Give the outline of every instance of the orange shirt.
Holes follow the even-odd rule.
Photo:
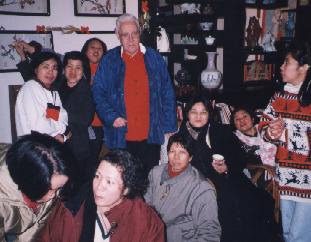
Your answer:
[[[131,141],[138,141],[143,140],[148,138],[149,126],[149,82],[145,66],[143,53],[139,51],[138,53],[133,56],[130,56],[123,52],[122,57],[125,63],[126,68],[125,69],[124,92],[126,110],[127,118],[127,123],[128,131],[126,135],[126,140]]]
[[[95,127],[102,126],[102,123],[96,112],[95,112],[93,120],[91,124],[91,125]],[[91,78],[92,76],[90,84],[92,85],[93,83],[93,79],[95,75],[97,68],[98,64],[90,63],[91,73]]]

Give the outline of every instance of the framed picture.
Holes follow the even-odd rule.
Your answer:
[[[121,15],[126,12],[126,7],[125,0],[74,0],[74,12],[76,16],[83,16],[104,17],[112,17]]]
[[[265,63],[264,62],[259,60],[254,60],[256,61],[251,61],[244,64],[244,82],[252,81],[267,80],[271,80],[273,76],[273,64],[269,64]]]
[[[0,14],[18,15],[31,16],[50,16],[50,0],[34,0],[30,1],[20,0],[4,0],[0,1]]]
[[[19,40],[23,40],[28,43],[33,40],[41,44],[42,48],[53,49],[53,39],[52,32],[38,33],[34,31],[0,31],[0,72],[12,72],[17,71],[16,63],[18,65],[20,58],[13,46],[14,41]]]

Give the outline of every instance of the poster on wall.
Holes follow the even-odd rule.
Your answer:
[[[53,49],[53,39],[52,32],[38,33],[34,31],[0,31],[0,72],[14,72],[18,70],[16,66],[20,61],[20,57],[16,51],[14,47],[14,42],[18,40],[22,40],[28,43],[33,40],[41,44],[42,48]]]
[[[1,0],[0,3],[0,14],[16,15],[33,16],[50,16],[50,0],[33,0],[29,1],[21,0]]]
[[[86,16],[103,17],[107,16],[108,17],[118,16],[121,15],[126,12],[125,0],[74,0],[74,14],[77,16]]]

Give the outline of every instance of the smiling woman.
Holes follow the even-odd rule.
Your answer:
[[[17,134],[19,136],[29,134],[33,131],[47,134],[55,138],[61,142],[64,142],[64,138],[66,134],[68,119],[67,112],[63,107],[58,93],[54,88],[54,84],[60,77],[62,70],[60,59],[55,53],[49,52],[41,52],[34,58],[32,63],[33,71],[33,79],[25,83],[17,95],[15,110],[15,115]]]
[[[75,157],[80,179],[82,183],[92,178],[98,163],[97,157],[93,154],[91,149],[88,128],[91,124],[95,110],[92,100],[89,82],[91,77],[90,66],[88,61],[85,55],[78,51],[72,51],[66,53],[63,60],[64,72],[64,77],[58,89],[61,101],[68,114],[68,126],[72,134],[66,143]]]

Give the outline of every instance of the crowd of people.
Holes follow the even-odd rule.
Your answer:
[[[79,242],[99,241],[126,242],[171,242],[194,241],[223,242],[275,242],[278,236],[286,242],[310,242],[309,218],[311,214],[311,86],[310,68],[311,62],[310,46],[305,43],[294,42],[289,45],[284,62],[280,68],[284,86],[274,94],[259,120],[252,110],[237,106],[231,115],[231,125],[217,124],[211,102],[202,96],[193,97],[184,107],[181,125],[177,125],[176,100],[172,83],[165,61],[159,53],[141,44],[139,22],[133,15],[123,14],[116,20],[116,33],[121,45],[108,51],[104,42],[96,38],[88,39],[80,51],[69,51],[62,57],[50,50],[45,50],[36,42],[15,41],[14,46],[21,59],[18,68],[25,82],[17,96],[15,115],[18,141],[11,145],[0,145],[0,241],[13,242],[50,242],[54,241]],[[275,221],[273,196],[256,184],[252,183],[245,171],[249,164],[266,165],[275,170],[275,177],[268,177],[277,181],[281,202],[281,232]],[[159,164],[161,146],[167,140],[167,163]],[[107,152],[101,152],[103,145],[108,148]]]

